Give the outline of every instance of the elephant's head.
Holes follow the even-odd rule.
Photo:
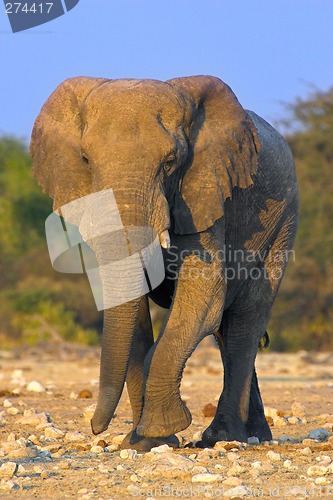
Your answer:
[[[160,235],[172,225],[177,234],[186,234],[204,231],[223,215],[224,200],[229,197],[234,186],[245,188],[252,184],[252,175],[256,173],[258,143],[253,125],[229,87],[217,78],[200,76],[175,79],[165,82],[150,80],[111,80],[82,77],[69,79],[58,87],[45,104],[35,123],[32,135],[31,152],[33,159],[33,171],[43,190],[53,198],[55,209],[83,196],[109,188],[113,188],[124,225],[152,225]]]
[[[53,198],[55,209],[86,195],[112,188],[124,226],[152,226],[159,235],[163,248],[168,246],[168,230],[181,235],[201,232],[213,225],[224,214],[224,201],[231,196],[233,187],[247,188],[251,186],[257,167],[258,142],[254,126],[229,87],[216,77],[197,76],[175,79],[165,82],[150,80],[112,80],[82,77],[69,79],[59,86],[44,105],[33,129],[31,148],[33,171],[42,189]],[[105,343],[102,347],[101,388],[97,413],[99,417],[94,430],[98,433],[108,425],[119,399],[125,379],[129,348],[135,324],[136,301],[105,313],[111,315],[113,320],[109,326],[105,321]],[[109,358],[103,363],[105,352]]]

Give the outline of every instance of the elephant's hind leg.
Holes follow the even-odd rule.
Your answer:
[[[243,285],[241,291],[229,310],[225,311],[223,315],[221,330],[222,338],[220,343],[224,368],[224,388],[219,400],[217,414],[210,425],[203,434],[202,444],[212,446],[219,440],[234,440],[245,441],[252,435],[256,436],[261,440],[271,440],[271,432],[266,421],[254,366],[257,350],[260,340],[264,337],[274,300],[278,290],[286,266],[294,236],[295,218],[291,217],[286,220],[268,253],[262,266],[258,268],[260,272],[260,279],[254,280],[248,279]]]
[[[248,419],[246,423],[246,428],[248,437],[257,437],[260,442],[265,441],[270,441],[272,438],[272,434],[266,419],[264,412],[264,408],[259,388],[258,381],[255,368],[254,370],[252,378],[250,394],[249,413]]]
[[[247,434],[247,437],[258,437],[259,441],[267,441],[272,439],[272,435],[264,414],[264,408],[260,392],[255,368],[254,367],[252,378],[250,392],[249,409],[248,413],[249,413],[248,419],[245,425]],[[220,350],[221,356],[225,369],[225,376],[230,375],[227,364],[227,358],[224,346],[221,332],[219,330],[215,335]],[[261,340],[259,346],[266,348],[269,342],[269,338],[266,331],[264,336]]]
[[[261,286],[266,287],[267,302],[262,303],[257,299],[255,294],[250,292],[258,285],[249,282],[246,286],[245,296],[238,299],[228,311],[224,312],[219,342],[224,368],[224,387],[220,397],[216,414],[212,422],[203,434],[202,441],[198,446],[213,446],[218,441],[225,441],[236,440],[246,442],[249,435],[257,435],[257,428],[260,422],[264,425],[263,433],[258,435],[259,439],[267,439],[270,432],[264,416],[262,403],[255,373],[254,364],[259,342],[264,335],[270,314],[272,299],[268,282],[263,280]]]

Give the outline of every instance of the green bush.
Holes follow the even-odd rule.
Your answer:
[[[51,341],[56,342],[65,341],[79,343],[86,345],[98,345],[99,341],[99,337],[97,331],[93,329],[85,329],[74,321],[73,313],[65,309],[63,305],[54,303],[49,301],[41,300],[35,307],[33,312],[21,312],[16,314],[13,321],[14,326],[20,330],[22,341],[28,345],[36,345],[42,342]]]

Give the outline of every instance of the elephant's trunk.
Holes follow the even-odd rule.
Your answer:
[[[138,313],[139,302],[140,298],[132,301],[104,311],[104,322],[102,342],[99,395],[96,409],[91,422],[92,431],[96,435],[106,430],[109,424],[120,399],[126,378],[130,349]]]
[[[107,191],[99,191],[87,205],[80,222],[80,233],[94,251],[98,262],[98,269],[87,269],[88,279],[92,285],[100,280],[99,290],[102,294],[99,302],[104,310],[104,320],[100,372],[100,386],[97,406],[91,422],[93,434],[98,434],[107,429],[120,398],[125,382],[132,340],[138,315],[140,297],[148,292],[148,283],[146,283],[146,274],[143,270],[143,262],[150,279],[157,281],[156,269],[152,265],[153,275],[147,269],[149,262],[144,258],[155,254],[153,250],[156,244],[156,231],[159,235],[161,244],[165,249],[171,245],[167,229],[169,225],[169,215],[164,196],[160,195],[162,202],[157,200],[154,211],[144,204],[142,195],[136,191],[131,201],[129,194],[120,190],[114,190],[115,195]],[[160,265],[164,266],[162,258]]]

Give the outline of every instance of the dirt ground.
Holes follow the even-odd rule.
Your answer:
[[[200,450],[190,445],[200,438],[200,434],[209,424],[213,417],[205,417],[203,409],[208,404],[216,405],[222,384],[222,369],[218,351],[207,338],[188,361],[182,384],[182,395],[193,416],[192,425],[178,435],[182,443],[180,450],[157,450],[144,454],[117,449],[121,436],[131,429],[131,414],[126,388],[108,431],[96,438],[91,434],[89,420],[89,406],[95,403],[98,391],[99,350],[61,346],[49,346],[17,352],[0,352],[0,499],[18,497],[48,499],[79,498],[113,499],[174,497],[223,498],[333,498],[333,397],[333,353],[319,354],[303,352],[295,354],[258,353],[257,368],[262,395],[275,441],[263,444],[219,443],[212,449]],[[308,439],[309,432],[319,429],[317,439]]]

